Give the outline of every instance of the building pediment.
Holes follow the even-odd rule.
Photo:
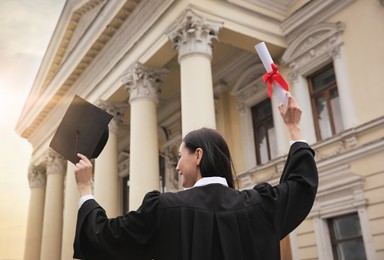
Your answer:
[[[324,23],[313,26],[309,28],[293,41],[291,45],[287,49],[283,55],[282,60],[287,64],[291,63],[291,62],[296,60],[305,55],[312,54],[315,50],[320,48],[324,45],[328,44],[332,44],[333,39],[337,38],[344,30],[344,25],[341,23]]]
[[[24,137],[28,138],[57,104],[62,101],[66,94],[95,60],[109,44],[113,38],[115,34],[136,9],[140,5],[141,0],[130,0],[122,3],[117,1],[113,2],[109,2],[104,0],[90,0],[80,4],[76,1],[68,2],[63,11],[63,13],[54,33],[35,82],[27,102],[28,106],[24,108],[23,112],[20,118],[17,131]],[[105,16],[105,19],[97,19],[101,15]],[[74,3],[78,4],[74,7]]]
[[[103,0],[90,0],[71,12],[70,18],[66,22],[67,26],[60,35],[62,36],[60,43],[57,49],[43,84],[43,90],[50,84],[57,73],[62,67],[65,62],[74,51],[81,48],[80,44],[82,39],[88,37],[95,32],[91,31],[91,26],[96,27],[98,23],[96,21],[97,17],[106,12],[107,1]],[[121,7],[113,19],[105,26],[101,30],[98,36],[94,41],[88,40],[86,44],[91,45],[84,47],[85,51],[83,57],[70,77],[70,81],[67,83],[73,83],[92,62],[101,51],[112,38],[115,33],[134,10],[140,1],[128,1],[125,5]]]

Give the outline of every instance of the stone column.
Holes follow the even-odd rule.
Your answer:
[[[280,99],[276,96],[276,92],[273,92],[273,97],[271,101],[272,103],[272,110],[274,125],[275,131],[275,135],[277,147],[276,156],[277,157],[281,156],[287,153],[289,145],[289,141],[286,134],[286,128],[284,122],[281,117],[280,113],[278,109],[278,105],[280,104]],[[275,149],[274,147],[272,148],[271,146],[271,149]]]
[[[292,85],[290,86],[290,90],[292,94],[296,99],[297,102],[301,108],[303,112],[301,119],[300,124],[304,138],[309,144],[313,144],[317,141],[316,136],[316,132],[314,124],[314,120],[312,111],[311,100],[308,86],[305,78],[297,73],[296,70],[292,72],[288,73],[288,77]]]
[[[122,80],[130,94],[131,115],[130,132],[130,182],[129,209],[134,210],[140,206],[143,198],[146,193],[155,189],[159,190],[159,152],[158,143],[157,120],[157,111],[158,95],[166,70],[157,70],[149,68],[137,63],[130,70],[127,74],[123,76]]]
[[[344,46],[339,46],[341,47],[330,50],[330,55],[333,57],[333,61],[336,78],[338,88],[340,103],[341,110],[343,123],[345,129],[349,129],[355,127],[357,124],[356,113],[354,103],[352,97],[351,89],[349,81],[349,77],[347,71],[345,61]]]
[[[43,231],[41,250],[41,260],[60,259],[61,254],[62,236],[63,212],[64,179],[66,171],[66,160],[60,155],[51,149],[47,150],[46,163],[46,167],[47,181],[45,199],[45,201]]]
[[[179,51],[178,60],[180,65],[181,77],[181,95],[182,117],[182,136],[193,130],[203,127],[216,128],[213,88],[211,67],[212,49],[212,40],[217,38],[218,31],[222,27],[222,23],[211,21],[198,16],[190,10],[187,10],[185,14],[176,24],[169,33],[169,38],[173,43],[175,48]]]
[[[109,136],[108,141],[102,152],[95,161],[94,172],[94,195],[99,204],[106,210],[108,217],[114,217],[121,215],[120,208],[119,188],[118,163],[118,130],[128,104],[123,104],[111,105],[106,102],[100,101],[98,106],[107,112],[114,116],[109,126]]]
[[[28,174],[29,183],[31,190],[28,216],[26,234],[26,238],[24,256],[24,260],[40,260],[41,241],[42,235],[43,222],[44,208],[44,204],[46,181],[45,167],[35,166],[30,166]]]
[[[74,172],[74,164],[68,161],[67,164],[67,171],[65,183],[64,194],[63,226],[62,235],[62,250],[60,259],[64,260],[73,259],[73,243],[75,235],[75,231],[77,219],[78,206],[79,194],[76,184]]]

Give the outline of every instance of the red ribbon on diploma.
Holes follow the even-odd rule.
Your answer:
[[[268,95],[271,100],[272,97],[272,85],[275,80],[281,87],[287,91],[289,91],[288,86],[284,79],[278,71],[278,66],[273,63],[271,64],[272,70],[273,71],[264,74],[263,77],[263,79],[264,83],[268,83]]]

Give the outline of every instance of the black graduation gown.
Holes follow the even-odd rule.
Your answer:
[[[146,195],[140,208],[123,216],[112,219],[108,219],[104,210],[93,200],[86,201],[79,210],[74,245],[74,257],[82,259],[141,259],[186,260],[218,259],[223,260],[280,259],[280,246],[279,241],[299,225],[307,216],[313,204],[317,190],[318,178],[316,166],[313,158],[314,152],[306,143],[298,142],[291,146],[279,185],[273,187],[267,183],[258,184],[251,190],[238,191],[219,184],[212,184],[174,193],[160,193],[156,191],[150,192]]]

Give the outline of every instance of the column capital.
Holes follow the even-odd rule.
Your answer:
[[[222,27],[224,23],[210,20],[199,16],[189,9],[179,18],[179,19],[171,29],[168,33],[168,37],[173,43],[173,47],[179,51],[179,60],[185,56],[189,54],[198,53],[206,55],[211,59],[212,55],[212,40],[217,38],[218,32]]]
[[[126,103],[111,104],[111,103],[105,101],[99,100],[97,104],[99,106],[98,107],[112,115],[113,117],[109,125],[109,130],[114,133],[117,133],[121,125],[122,123],[123,125],[123,120],[128,104]]]
[[[137,61],[127,73],[123,75],[121,81],[126,85],[126,89],[130,92],[130,97],[129,101],[130,103],[136,99],[140,98],[144,98],[152,100],[158,104],[158,94],[161,92],[160,89],[164,79],[165,75],[169,70],[164,69],[156,69],[145,66]]]
[[[46,171],[45,167],[41,166],[38,166],[30,165],[28,172],[28,176],[29,184],[31,189],[36,188],[45,188],[46,184]]]
[[[60,174],[64,175],[66,174],[67,162],[65,158],[58,153],[53,150],[54,149],[49,148],[46,153],[45,157],[46,161],[46,173],[47,175],[52,174]]]

